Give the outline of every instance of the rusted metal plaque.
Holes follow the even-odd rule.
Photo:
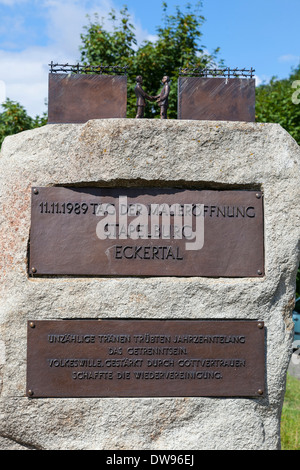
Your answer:
[[[265,335],[263,322],[251,321],[149,320],[63,320],[59,321],[28,321],[27,372],[27,396],[34,397],[118,397],[219,396],[230,397],[247,396],[263,396],[265,387],[265,356],[264,349]]]
[[[238,121],[255,122],[255,79],[228,78],[179,77],[178,86],[178,118],[189,120],[209,120]]]
[[[118,76],[86,74],[57,74],[49,74],[48,120],[48,124],[55,123],[83,123],[91,119],[122,118],[126,118],[127,100],[127,76]]]
[[[29,274],[35,276],[51,275],[96,276],[192,276],[217,277],[259,277],[264,275],[263,206],[261,192],[244,190],[240,191],[195,190],[152,188],[145,189],[129,188],[77,188],[50,187],[46,188],[33,188],[30,243]]]

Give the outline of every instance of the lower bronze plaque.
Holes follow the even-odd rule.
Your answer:
[[[264,275],[263,197],[261,192],[246,190],[196,190],[153,188],[77,188],[50,187],[32,189],[32,202],[29,274],[36,276],[50,275],[174,276],[241,277],[258,277]]]
[[[228,397],[263,396],[265,386],[265,356],[264,349],[265,335],[263,322],[238,320],[218,321],[182,320],[63,320],[59,321],[28,321],[27,368],[27,396],[34,398],[43,397],[160,397],[175,396],[182,397],[195,396]]]

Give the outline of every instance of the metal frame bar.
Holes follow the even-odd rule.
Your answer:
[[[254,78],[255,69],[251,68],[251,69],[242,68],[244,69],[232,68],[209,68],[191,67],[183,68],[179,69],[179,76],[204,77],[204,78],[213,77],[237,78]]]
[[[54,63],[53,61],[49,64],[50,70],[50,74],[61,73],[84,74],[118,74],[118,75],[122,74],[127,75],[128,66],[123,67],[119,66],[107,66],[99,65],[95,66],[89,65],[81,65],[78,63],[74,65],[68,64],[62,64]]]

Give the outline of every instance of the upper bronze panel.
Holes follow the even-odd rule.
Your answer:
[[[48,123],[84,123],[91,119],[118,118],[125,118],[127,106],[127,76],[121,76],[75,74],[71,75],[70,74],[49,74]]]
[[[255,122],[255,79],[222,78],[184,77],[179,77],[178,88],[178,118],[189,120],[211,120],[234,121]]]
[[[118,276],[189,276],[224,277],[252,277],[264,275],[263,201],[261,192],[245,190],[196,190],[151,188],[147,189],[127,188],[76,188],[50,187],[32,189],[32,214],[31,225],[29,275]],[[147,208],[147,233],[138,232],[137,239],[131,230],[137,223],[140,213],[135,211],[137,207]],[[155,219],[155,208],[171,208],[175,205],[182,211],[178,218],[173,211],[164,219],[162,214]],[[176,231],[179,225],[182,229],[179,235]],[[202,209],[203,219],[197,218]]]

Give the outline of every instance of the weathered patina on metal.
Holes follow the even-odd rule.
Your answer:
[[[186,69],[181,69],[178,81],[178,119],[195,120],[241,121],[248,122],[255,122],[255,88],[254,69],[212,69],[188,68]]]
[[[204,396],[217,397],[262,397],[265,392],[265,331],[264,322],[237,320],[109,320],[90,320],[28,321],[27,361],[27,396],[31,398],[48,397],[196,397]]]
[[[247,190],[214,190],[150,188],[90,188],[42,187],[32,189],[32,204],[29,267],[29,276],[62,275],[81,276],[177,276],[232,277],[260,277],[264,275],[263,197],[261,191]],[[141,209],[146,217],[141,224]]]
[[[51,67],[49,75],[48,118],[48,124],[61,123],[84,123],[91,119],[122,118],[126,118],[127,104],[127,68],[98,66],[89,66],[62,64],[55,64],[51,63]]]
[[[162,89],[159,95],[156,96],[157,102],[160,108],[160,118],[163,119],[167,119],[167,112],[169,104],[169,100],[170,86],[169,81],[170,83],[170,77],[166,75],[162,79],[163,88]]]
[[[137,99],[136,104],[137,111],[136,114],[136,119],[140,119],[144,118],[145,109],[147,101],[155,101],[155,97],[150,95],[146,93],[142,86],[143,82],[143,77],[139,74],[136,78],[136,85],[134,89],[135,94]]]

